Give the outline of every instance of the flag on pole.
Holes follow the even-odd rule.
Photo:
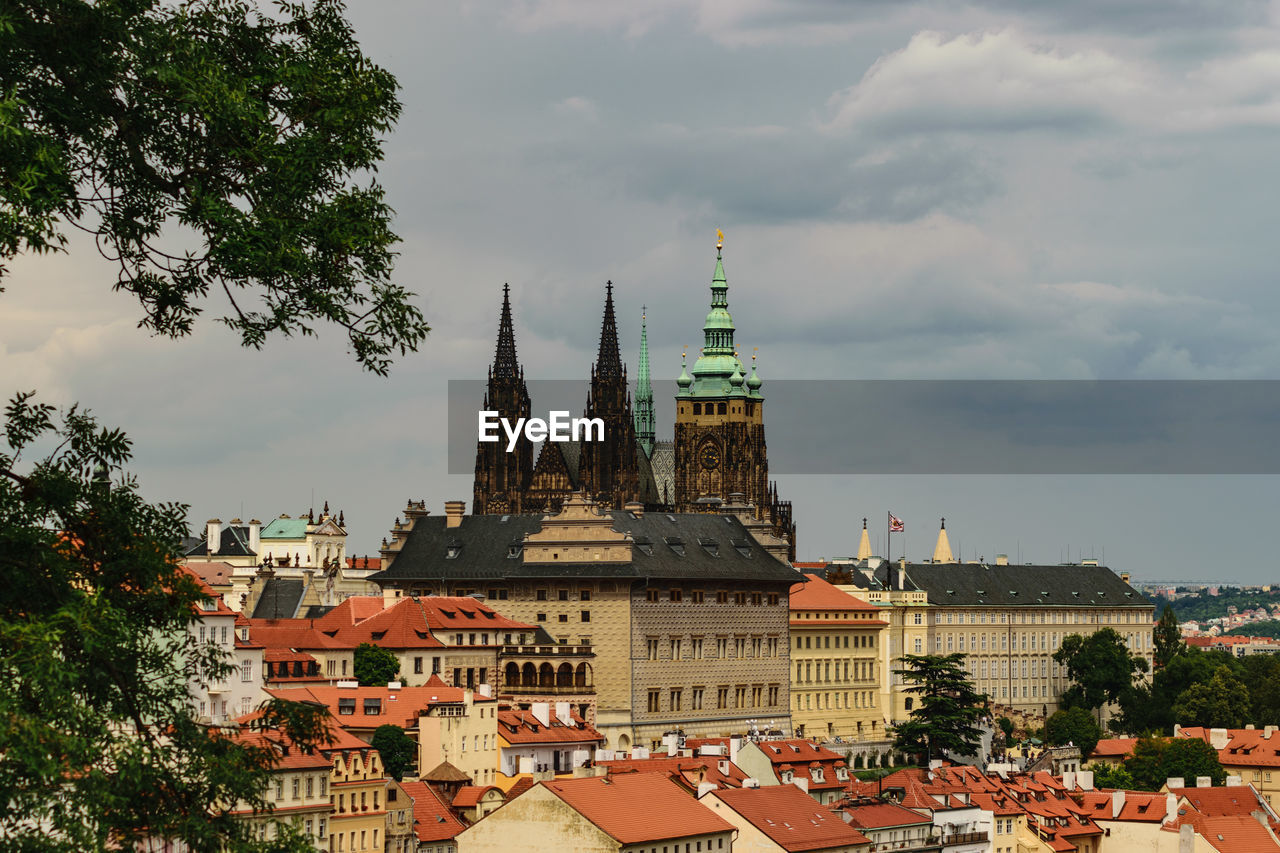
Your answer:
[[[889,516],[890,520],[890,532],[904,532],[904,523],[890,512]]]

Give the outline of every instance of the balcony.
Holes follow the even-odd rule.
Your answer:
[[[941,838],[941,844],[945,847],[973,843],[986,843],[989,837],[986,831],[979,832],[959,833],[950,835],[946,835]]]
[[[591,657],[595,656],[590,645],[551,644],[553,645],[505,645],[501,647],[499,652],[500,656],[541,657],[557,657],[568,656]]]

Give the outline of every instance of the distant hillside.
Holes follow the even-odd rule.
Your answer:
[[[1228,606],[1235,606],[1238,611],[1280,603],[1280,590],[1267,593],[1259,592],[1246,592],[1225,588],[1215,597],[1204,592],[1187,595],[1172,602],[1174,611],[1180,621],[1200,621],[1228,615],[1227,610]],[[1157,618],[1169,601],[1161,596],[1152,596],[1156,606]]]
[[[1254,623],[1238,627],[1224,633],[1225,636],[1246,636],[1280,638],[1280,621],[1273,620]]]

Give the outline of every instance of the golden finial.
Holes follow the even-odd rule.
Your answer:
[[[724,235],[723,231],[717,228],[717,250],[722,249],[724,240]]]
[[[752,358],[753,362],[756,360],[758,352],[759,347],[753,347],[753,351]]]

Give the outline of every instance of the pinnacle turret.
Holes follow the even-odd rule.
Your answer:
[[[612,281],[606,283],[607,293],[601,332],[599,350],[594,370],[596,374],[602,377],[616,377],[624,374],[620,353],[612,293]]]
[[[646,456],[652,456],[656,433],[653,393],[651,384],[649,358],[647,344],[647,314],[642,306],[642,327],[640,341],[640,350],[637,377],[637,389],[635,399],[635,414],[636,436]]]
[[[509,296],[509,284],[505,284],[495,356],[491,371],[492,377],[511,379],[518,378],[521,372],[517,360],[512,317]]]

